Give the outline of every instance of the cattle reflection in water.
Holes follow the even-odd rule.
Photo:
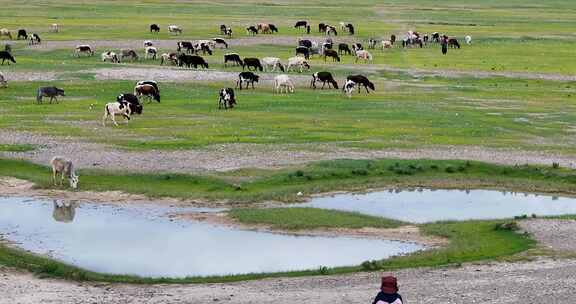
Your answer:
[[[53,203],[54,208],[53,212],[53,216],[54,220],[58,222],[69,223],[73,221],[75,216],[75,210],[77,206],[77,204],[73,202],[59,202],[56,200],[54,200]]]

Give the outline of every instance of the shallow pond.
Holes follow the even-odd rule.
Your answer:
[[[337,237],[307,237],[238,230],[202,223],[179,220],[172,220],[162,215],[175,210],[170,208],[129,207],[83,204],[78,206],[57,204],[51,201],[44,201],[22,198],[0,198],[0,234],[20,247],[41,254],[46,254],[63,261],[93,271],[115,274],[129,274],[152,277],[173,277],[239,274],[255,272],[272,272],[313,269],[323,266],[331,267],[359,264],[366,260],[379,259],[420,250],[421,246],[404,242]]]
[[[351,211],[416,223],[421,223],[445,220],[494,219],[511,218],[515,216],[535,214],[539,216],[552,215],[576,214],[576,199],[543,195],[516,193],[486,190],[441,190],[420,189],[411,191],[401,191],[397,190],[381,191],[362,194],[339,194],[334,196],[314,198],[310,202],[297,205],[303,207],[310,207]]]

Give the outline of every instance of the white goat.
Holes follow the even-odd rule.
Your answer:
[[[70,186],[74,189],[76,189],[79,181],[79,176],[75,172],[74,166],[72,161],[62,157],[56,156],[51,159],[50,163],[52,168],[53,176],[53,183],[56,184],[56,180],[57,174],[61,174],[61,180],[60,182],[61,186],[65,177],[68,178]]]
[[[292,67],[299,67],[299,72],[302,73],[304,68],[310,69],[310,66],[305,58],[299,56],[295,56],[288,59],[288,64],[286,70],[286,71],[290,71]]]
[[[287,94],[288,92],[293,93],[294,91],[294,85],[292,81],[288,75],[282,74],[283,75],[279,75],[274,78],[275,84],[275,89],[276,93],[282,93],[282,88],[285,88]]]
[[[265,57],[261,59],[261,64],[262,64],[265,71],[270,67],[272,72],[276,71],[277,66],[283,73],[284,71],[284,67],[281,63],[280,59],[276,57]]]

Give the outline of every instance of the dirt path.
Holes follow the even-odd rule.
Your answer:
[[[361,273],[349,275],[272,279],[224,284],[184,285],[153,285],[149,286],[116,284],[75,283],[50,279],[38,279],[29,274],[0,268],[0,303],[12,304],[53,303],[123,303],[271,303],[278,304],[309,303],[369,303],[377,291],[380,273]],[[542,258],[534,261],[514,263],[493,263],[478,265],[470,264],[457,268],[423,269],[404,270],[394,273],[399,278],[401,291],[407,303],[451,303],[455,304],[466,303],[504,304],[547,303],[572,304],[576,298],[576,260]],[[526,225],[530,232],[538,236],[547,231],[548,220],[535,220]],[[572,233],[561,241],[576,244],[576,235]],[[576,230],[576,221],[562,223],[567,229]],[[559,243],[555,238],[554,234],[550,234],[552,247]]]

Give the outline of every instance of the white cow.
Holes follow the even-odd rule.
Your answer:
[[[276,71],[277,66],[283,73],[285,71],[284,67],[281,63],[280,59],[276,57],[265,57],[261,59],[261,63],[265,71],[270,67],[272,72]]]
[[[286,71],[290,71],[292,67],[299,67],[299,72],[302,73],[304,68],[310,69],[310,66],[305,58],[299,56],[295,56],[288,59],[288,63]]]
[[[176,25],[169,25],[168,27],[168,31],[171,33],[177,34],[177,35],[182,33],[182,28],[180,26]]]
[[[145,52],[145,58],[147,59],[151,59],[155,60],[157,55],[158,51],[156,47],[148,46],[150,47],[146,47]]]
[[[276,93],[282,93],[283,89],[284,87],[287,93],[293,93],[295,90],[294,84],[288,75],[283,74],[275,77],[274,82],[275,80],[275,89]]]

